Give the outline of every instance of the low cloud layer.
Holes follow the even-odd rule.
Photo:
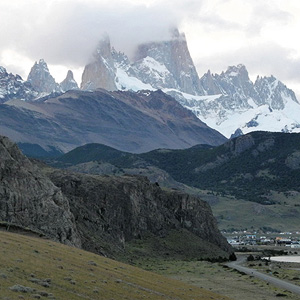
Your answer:
[[[76,0],[70,1],[66,0],[58,1],[33,1],[13,0],[8,4],[0,4],[0,36],[1,40],[0,51],[10,49],[18,52],[34,60],[43,57],[51,64],[68,64],[80,66],[86,63],[90,54],[103,34],[106,33],[110,36],[112,43],[117,49],[130,54],[137,44],[151,40],[169,39],[169,29],[178,25],[182,18],[180,10],[180,1],[158,5],[154,3],[150,5],[137,2],[131,5],[129,1],[88,1]],[[176,7],[171,9],[172,5]]]

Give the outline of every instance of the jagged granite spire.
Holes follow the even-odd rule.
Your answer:
[[[46,63],[43,59],[40,59],[39,62],[35,62],[34,66],[32,67],[27,79],[27,80],[33,87],[37,92],[42,93],[48,94],[56,92],[61,92],[59,85],[55,82],[55,80],[50,73],[48,67]]]
[[[63,92],[65,92],[69,90],[79,89],[77,82],[74,79],[73,72],[70,70],[68,70],[66,78],[60,83],[60,86]]]
[[[200,82],[202,86],[205,91],[205,94],[209,95],[213,95],[224,94],[225,92],[217,82],[214,77],[210,70],[208,70],[207,73],[206,73],[201,77]]]
[[[139,79],[146,83],[150,83],[153,87],[164,88],[173,88],[190,94],[199,95],[203,95],[204,92],[200,84],[198,75],[192,59],[189,52],[185,36],[183,33],[179,33],[178,29],[173,29],[170,40],[159,42],[152,42],[140,45],[137,50],[135,56],[135,63]],[[151,69],[158,70],[162,70],[164,74],[158,74],[159,76],[148,76],[149,73],[151,75]]]
[[[85,67],[84,71],[82,75],[81,89],[86,90],[94,90],[98,88],[101,88],[112,91],[117,89],[115,82],[115,74],[116,70],[114,64],[112,56],[112,51],[109,37],[105,36],[99,43],[95,52],[93,56],[93,61],[87,65]]]

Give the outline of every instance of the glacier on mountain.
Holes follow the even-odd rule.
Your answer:
[[[179,93],[173,95],[183,105],[194,112],[197,116],[209,126],[217,130],[227,137],[231,137],[238,129],[243,133],[260,130],[267,131],[299,132],[300,124],[300,106],[293,91],[289,89],[281,82],[273,76],[267,77],[258,77],[254,84],[250,80],[245,66],[240,65],[229,67],[226,72],[213,75],[209,72],[203,76],[200,80],[206,88],[207,96],[200,99],[194,96],[187,97]],[[208,96],[216,91],[221,92],[220,96]]]

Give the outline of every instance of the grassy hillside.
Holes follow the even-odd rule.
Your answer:
[[[152,273],[75,248],[70,247],[47,240],[0,231],[0,291],[1,299],[69,299],[176,299],[230,299],[199,288]]]

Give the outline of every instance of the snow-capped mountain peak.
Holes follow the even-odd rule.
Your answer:
[[[105,37],[99,44],[95,52],[93,62],[86,66],[83,74],[81,88],[85,90],[103,88],[108,90],[121,89],[142,89],[146,88],[153,89],[172,88],[177,89],[183,92],[188,92],[197,95],[202,95],[204,92],[200,84],[198,75],[187,46],[185,35],[174,29],[171,34],[170,39],[166,41],[146,43],[138,46],[136,52],[134,60],[130,61],[124,53],[118,52],[112,48],[108,37]],[[130,86],[123,85],[127,82]]]
[[[176,97],[182,104],[193,111],[197,116],[211,127],[219,131],[229,138],[237,132],[247,133],[254,130],[277,131],[299,132],[300,124],[300,106],[293,91],[289,89],[281,82],[273,76],[267,77],[257,77],[254,84],[249,78],[248,72],[245,66],[241,64],[237,66],[231,66],[224,72],[219,75],[207,72],[200,80],[208,96],[198,100],[191,98],[186,101],[186,97]],[[219,94],[223,94],[218,97],[213,97],[214,94]]]
[[[32,67],[27,79],[28,82],[33,86],[34,90],[40,93],[48,94],[57,92],[61,92],[61,90],[59,86],[60,85],[55,82],[55,80],[50,73],[47,64],[44,60],[45,59],[40,59],[39,62],[35,62],[34,66]]]
[[[65,92],[69,90],[79,89],[77,82],[74,79],[73,72],[70,70],[68,70],[66,78],[60,83],[60,86],[63,92]]]
[[[256,80],[254,85],[260,96],[261,103],[269,105],[271,109],[284,109],[287,102],[290,101],[298,102],[294,92],[286,87],[284,84],[273,76],[268,77],[258,77]]]
[[[94,53],[92,62],[86,65],[82,76],[81,89],[86,90],[94,90],[98,88],[103,88],[110,91],[118,89],[116,85],[115,80],[116,69],[114,65],[114,61],[112,55],[112,51],[110,41],[108,36],[105,36],[99,43]]]

